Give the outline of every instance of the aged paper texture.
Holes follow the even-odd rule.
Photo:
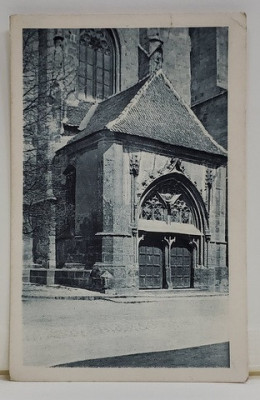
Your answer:
[[[241,382],[247,379],[246,290],[245,155],[246,25],[245,14],[109,15],[55,16],[11,16],[12,184],[12,234],[10,371],[11,379],[25,381],[188,381]]]

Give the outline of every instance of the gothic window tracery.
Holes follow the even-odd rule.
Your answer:
[[[162,201],[159,200],[158,195],[154,195],[145,202],[142,209],[142,217],[143,219],[152,220],[165,220],[165,214],[166,208],[163,204]]]
[[[103,30],[93,29],[83,29],[80,33],[79,56],[79,70],[78,77],[79,91],[85,94],[86,97],[90,97],[96,99],[103,99],[111,95],[115,92],[115,50],[113,41],[108,31],[104,29]]]
[[[172,222],[187,223],[191,223],[192,217],[191,211],[184,200],[180,200],[178,199],[171,207],[170,211],[171,219]]]
[[[142,205],[141,213],[140,218],[148,220],[156,220],[168,222],[172,222],[188,224],[194,224],[194,215],[191,207],[188,200],[185,195],[181,186],[176,180],[172,182],[164,183],[160,185],[147,197]]]

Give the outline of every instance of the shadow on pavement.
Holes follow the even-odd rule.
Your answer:
[[[119,356],[80,361],[57,365],[54,367],[80,367],[84,368],[88,367],[103,368],[125,368],[129,367],[136,368],[178,368],[182,367],[191,368],[230,368],[230,363],[229,342],[202,346],[169,351],[153,352]]]

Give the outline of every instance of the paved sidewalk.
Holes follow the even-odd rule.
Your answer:
[[[228,294],[214,293],[201,290],[191,289],[184,289],[167,290],[163,289],[159,290],[149,290],[139,291],[135,294],[127,295],[118,295],[106,294],[85,289],[69,287],[58,285],[47,286],[25,283],[23,286],[23,293],[22,295],[24,300],[36,298],[37,299],[53,299],[88,300],[105,300],[120,303],[127,303],[150,302],[167,300],[173,297],[196,297],[201,296],[205,297],[220,296],[224,296]]]
[[[24,344],[24,359],[25,365],[51,366],[79,361],[137,354],[168,351],[229,342],[228,296],[219,296],[175,297],[169,298],[158,297],[159,301],[154,300],[134,301],[130,303],[107,301],[102,300],[88,301],[48,298],[44,299],[28,298],[23,302]]]
[[[29,283],[23,283],[23,290],[22,295],[23,299],[33,298],[42,299],[48,299],[46,298],[55,299],[65,299],[86,300],[84,299],[93,300],[97,300],[105,298],[105,294],[84,289],[78,288],[69,287],[58,285],[53,285],[49,286],[33,284]]]

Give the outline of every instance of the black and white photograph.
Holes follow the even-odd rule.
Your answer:
[[[200,380],[214,379],[214,371],[228,377],[236,363],[232,362],[232,317],[231,292],[235,287],[235,275],[230,272],[230,241],[239,249],[229,230],[235,198],[229,198],[231,175],[229,130],[230,29],[228,25],[165,25],[153,23],[130,27],[107,24],[70,24],[61,20],[57,25],[33,24],[20,29],[21,87],[20,108],[22,123],[20,131],[22,165],[20,172],[22,195],[20,245],[22,256],[17,284],[22,289],[15,294],[21,313],[21,364],[25,371],[41,367],[49,376],[67,371],[67,378],[74,371],[92,371],[91,379],[98,381],[103,371],[113,371],[125,378],[130,370],[129,380],[140,380],[139,374],[144,373],[144,380],[155,380],[159,371],[158,380],[175,380],[175,371],[181,369],[188,380],[195,370],[202,371]],[[240,372],[240,380],[247,378]]]

